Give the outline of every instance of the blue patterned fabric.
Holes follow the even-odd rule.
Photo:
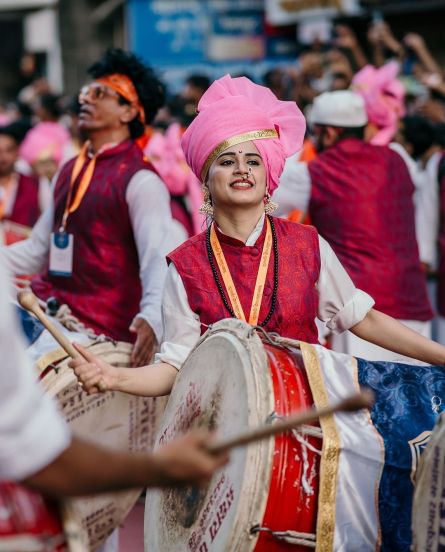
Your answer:
[[[17,307],[18,314],[22,329],[28,342],[30,345],[35,342],[42,332],[43,332],[44,328],[40,321],[23,308]]]
[[[445,408],[445,368],[440,366],[418,366],[387,362],[374,362],[358,359],[359,383],[374,390],[376,397],[376,402],[371,412],[371,419],[384,441],[385,453],[385,463],[379,487],[379,515],[382,532],[382,552],[409,552],[411,543],[411,516],[413,489],[411,478],[413,459],[415,466],[429,436],[423,432],[431,432],[440,413]]]

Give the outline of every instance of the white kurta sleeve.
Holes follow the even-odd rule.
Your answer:
[[[145,319],[153,329],[160,343],[162,335],[162,325],[161,308],[162,296],[167,269],[166,256],[169,251],[169,232],[171,224],[170,198],[166,187],[156,174],[148,170],[140,170],[133,176],[127,188],[126,197],[139,258],[142,295],[138,317]]]
[[[273,201],[278,204],[277,215],[281,216],[285,215],[294,209],[298,209],[302,211],[307,211],[311,193],[311,181],[307,163],[298,161],[298,153],[287,159],[280,180],[280,184],[273,194]]]
[[[189,354],[200,338],[201,328],[199,316],[191,310],[182,280],[173,263],[171,263],[168,270],[164,291],[162,306],[162,312],[164,328],[164,337],[160,351],[155,358],[155,362],[165,362],[175,367],[179,370]]]
[[[53,225],[54,211],[54,205],[52,197],[48,206],[42,214],[35,225],[29,238],[25,240],[9,246],[4,246],[0,248],[0,258],[4,263],[11,274],[17,275],[30,274],[34,274],[42,271],[48,259],[50,243],[50,237]]]
[[[319,297],[318,317],[327,324],[328,328],[337,333],[345,331],[362,321],[374,304],[374,300],[366,293],[356,288],[352,281],[331,247],[320,235],[319,240],[321,263],[320,276],[317,285]]]
[[[69,430],[59,413],[52,399],[44,393],[36,379],[36,372],[31,365],[25,350],[26,346],[20,332],[19,325],[7,296],[8,283],[5,274],[4,266],[0,262],[0,382],[0,479],[21,480],[38,471],[53,461],[69,444],[71,439]]]

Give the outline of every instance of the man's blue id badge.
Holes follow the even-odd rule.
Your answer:
[[[49,268],[50,275],[54,276],[71,277],[72,273],[73,253],[73,234],[69,234],[65,232],[58,232],[56,233],[51,233]]]

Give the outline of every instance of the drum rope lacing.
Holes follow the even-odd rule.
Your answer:
[[[280,336],[277,332],[267,332],[263,327],[259,326],[252,326],[252,335],[256,331],[261,333],[261,337],[265,339],[269,343],[273,345],[277,346],[296,348],[300,348],[300,342],[297,340]]]
[[[320,427],[306,425],[302,425],[299,429],[293,429],[290,431],[301,447],[301,451],[303,464],[303,470],[301,480],[301,484],[304,492],[310,496],[314,494],[314,489],[312,485],[312,482],[315,476],[313,468],[309,474],[310,469],[308,455],[308,449],[321,457],[322,452],[305,439],[303,435],[311,436],[322,439],[322,431]],[[280,420],[284,419],[283,417],[274,412],[267,418],[267,423],[271,423],[276,420]]]
[[[266,527],[263,527],[259,525],[255,525],[250,529],[250,533],[254,535],[260,532],[266,532],[278,540],[281,540],[287,543],[294,545],[304,546],[310,548],[316,548],[316,535],[311,533],[306,533],[289,530],[285,531],[274,531]]]

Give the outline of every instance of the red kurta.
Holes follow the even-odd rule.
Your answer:
[[[315,322],[318,306],[318,293],[316,286],[320,272],[320,254],[317,231],[313,228],[274,217],[278,245],[279,271],[279,281],[276,307],[273,315],[265,327],[267,331],[277,332],[282,336],[314,343],[318,342],[318,334]],[[206,246],[206,237],[204,232],[188,240],[169,255],[168,261],[173,262],[183,282],[191,309],[200,317],[202,333],[206,330],[208,325],[230,316],[221,299],[210,267]],[[254,246],[247,246],[242,242],[227,236],[217,230],[217,234],[241,302],[246,317],[250,311],[266,230],[265,224],[263,230]],[[265,319],[269,311],[272,297],[274,277],[274,256],[272,251],[267,274],[264,293],[259,316],[259,322]],[[220,274],[221,284],[225,286]]]
[[[426,321],[431,319],[433,315],[427,293],[425,277],[421,269],[415,233],[414,208],[412,197],[415,189],[403,159],[388,147],[375,146],[356,139],[345,139],[322,153],[308,165],[312,186],[309,214],[318,231],[330,244],[357,287],[370,294],[376,302],[377,309],[398,319]]]
[[[37,178],[30,176],[19,174],[18,185],[16,196],[11,214],[4,217],[4,219],[24,226],[31,227],[35,224],[40,215],[39,198],[39,182]]]
[[[142,290],[139,275],[139,262],[126,197],[127,187],[132,177],[137,171],[145,169],[154,170],[144,159],[139,147],[129,140],[103,152],[98,156],[92,180],[79,208],[69,216],[66,231],[74,235],[73,273],[70,278],[51,276],[47,269],[31,283],[34,291],[42,300],[54,295],[61,302],[69,305],[74,315],[98,333],[103,333],[117,340],[134,341],[134,335],[129,332],[128,328],[134,316],[138,313]],[[53,230],[59,230],[66,203],[71,174],[75,160],[70,160],[62,169],[54,190],[55,210]],[[84,168],[79,175],[73,189],[73,198],[83,173]]]

